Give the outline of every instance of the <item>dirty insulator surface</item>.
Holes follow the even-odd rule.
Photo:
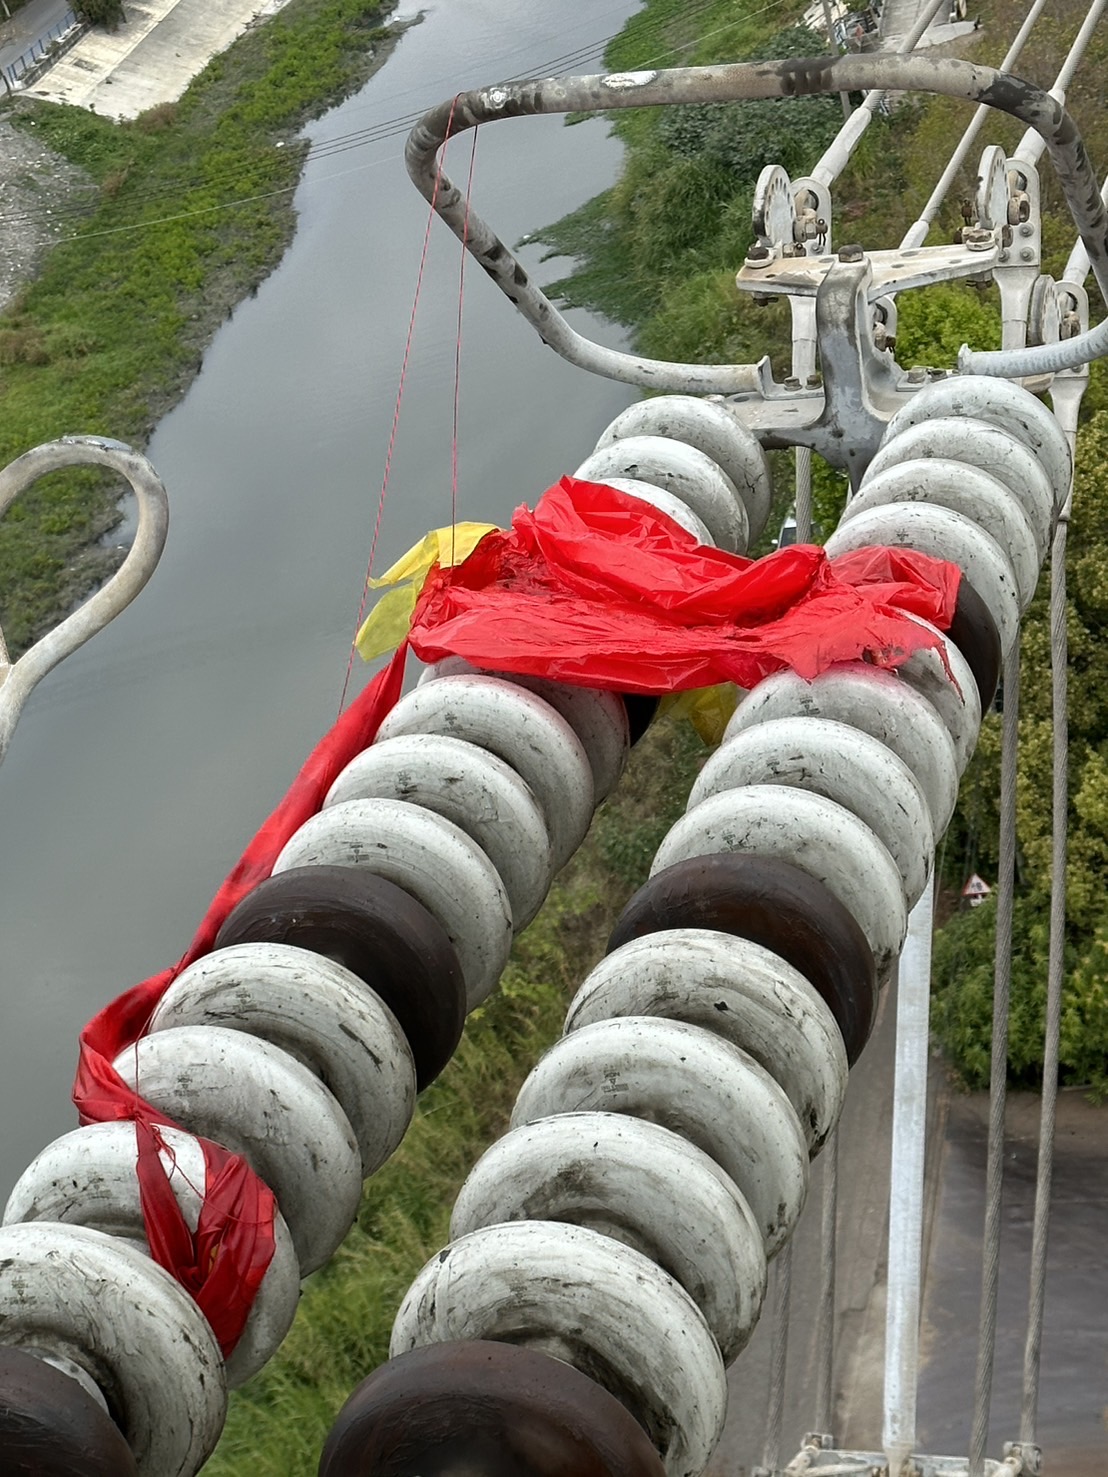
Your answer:
[[[0,1470],[8,1477],[137,1477],[138,1470],[125,1438],[109,1416],[76,1381],[43,1360],[18,1348],[0,1348]]]
[[[460,964],[444,928],[427,908],[396,884],[363,868],[338,866],[296,868],[270,878],[251,891],[228,916],[215,941],[216,950],[247,942],[283,943],[316,952],[342,965],[372,988],[395,1015],[412,1050],[420,1092],[438,1076],[452,1056],[461,1037],[465,1019],[465,991]]]
[[[336,1419],[322,1456],[318,1477],[454,1477],[459,1472],[479,1472],[482,1477],[665,1477],[662,1461],[638,1423],[614,1397],[575,1368],[534,1350],[475,1339],[420,1347],[383,1365],[357,1387]]]
[[[988,711],[995,697],[1002,663],[1001,643],[998,629],[985,602],[967,581],[961,580],[954,614],[946,635],[963,655],[976,681],[982,713]]]
[[[629,901],[608,940],[607,953],[642,935],[673,928],[715,929],[749,939],[778,954],[810,981],[828,1004],[842,1034],[850,1065],[858,1058],[873,1028],[878,992],[873,954],[860,928],[845,906],[821,883],[791,863],[772,857],[725,854],[690,858],[655,874]]]

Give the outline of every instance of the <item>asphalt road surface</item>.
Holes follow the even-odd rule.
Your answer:
[[[1038,1436],[1048,1477],[1090,1477],[1108,1471],[1108,1109],[1091,1106],[1079,1091],[1060,1094],[1048,1268]],[[925,1287],[916,1451],[933,1455],[965,1455],[968,1451],[977,1345],[988,1095],[952,1093],[937,1059],[931,1073],[925,1231]],[[886,994],[877,1031],[852,1074],[840,1130],[838,1243],[833,1430],[839,1449],[881,1450],[886,1261],[895,1002]],[[1005,1441],[1018,1440],[1039,1109],[1039,1097],[1020,1093],[1009,1100],[998,1336],[988,1457],[1000,1459]],[[815,1315],[821,1282],[820,1206],[824,1162],[815,1161],[809,1202],[793,1242],[792,1307],[780,1466],[787,1464],[815,1423],[816,1347]],[[772,1276],[766,1311],[751,1344],[730,1370],[728,1426],[706,1477],[744,1477],[764,1459],[772,1321]]]

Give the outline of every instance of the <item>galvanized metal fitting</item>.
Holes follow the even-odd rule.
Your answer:
[[[749,247],[745,260],[746,266],[754,268],[762,268],[768,266],[773,258],[773,253],[767,245],[756,241]]]
[[[1015,1458],[1019,1463],[1012,1471],[1020,1473],[1022,1477],[1040,1477],[1042,1469],[1042,1452],[1040,1447],[1032,1443],[1017,1442],[1004,1444],[1003,1450],[1006,1463]]]
[[[863,247],[857,244],[847,244],[839,248],[838,255],[838,261],[845,263],[855,263],[863,261],[865,254]]]
[[[981,228],[972,228],[961,231],[961,243],[972,251],[984,251],[990,249],[995,244],[995,237],[992,231]]]

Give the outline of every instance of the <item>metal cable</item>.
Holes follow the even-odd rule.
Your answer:
[[[795,504],[796,542],[803,544],[811,541],[811,532],[812,452],[810,448],[798,446],[795,451]]]
[[[1020,1436],[1022,1442],[1036,1443],[1051,1188],[1053,1167],[1061,1006],[1064,966],[1068,800],[1068,664],[1066,576],[1065,563],[1070,505],[1069,500],[1056,528],[1052,548],[1050,612],[1052,676],[1053,754],[1053,813],[1052,880],[1046,1016],[1038,1163],[1034,1210],[1027,1337],[1025,1344]]]
[[[763,1451],[763,1465],[771,1474],[778,1470],[783,1420],[785,1381],[787,1365],[788,1331],[791,1301],[792,1245],[790,1240],[779,1253],[774,1262],[773,1327],[766,1433]]]
[[[833,1432],[833,1379],[837,1246],[838,1174],[838,1141],[836,1128],[826,1141],[822,1156],[823,1169],[820,1236],[822,1277],[817,1315],[816,1342],[816,1391],[813,1429],[823,1435]]]
[[[994,1365],[999,1273],[999,1253],[1004,1166],[1004,1144],[1016,846],[1016,817],[1020,675],[1020,638],[1019,631],[1003,662],[1003,717],[1000,792],[1000,856],[997,889],[997,899],[985,1219],[983,1233],[982,1284],[973,1413],[969,1453],[969,1477],[982,1477],[988,1430]]]

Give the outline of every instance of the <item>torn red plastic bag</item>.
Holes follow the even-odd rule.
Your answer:
[[[177,964],[127,991],[102,1010],[82,1031],[73,1098],[83,1124],[128,1120],[136,1123],[138,1180],[146,1234],[153,1259],[187,1288],[209,1323],[225,1357],[234,1349],[273,1254],[276,1204],[272,1193],[241,1157],[208,1140],[200,1139],[206,1166],[206,1190],[195,1234],[187,1226],[173,1193],[161,1154],[160,1125],[178,1126],[132,1090],[112,1066],[113,1059],[144,1036],[159,1000],[184,968],[210,951],[222,924],[240,899],[271,874],[276,858],[292,834],[320,808],[333,781],[350,760],[370,744],[401,691],[407,647],[401,646],[389,665],[366,687],[312,752],[280,804],[260,828],[212,902],[186,954]]]
[[[918,648],[936,645],[935,637],[906,616],[919,615],[945,630],[953,616],[960,574],[956,566],[908,549],[871,549],[830,560],[816,545],[794,545],[756,561],[702,545],[668,516],[615,489],[566,477],[543,496],[534,510],[518,507],[507,532],[487,534],[462,565],[433,569],[413,612],[410,639],[414,652],[427,663],[452,654],[482,665],[584,685],[653,695],[731,681],[746,689],[785,666],[810,679],[834,663],[861,658],[882,666],[895,667]]]

